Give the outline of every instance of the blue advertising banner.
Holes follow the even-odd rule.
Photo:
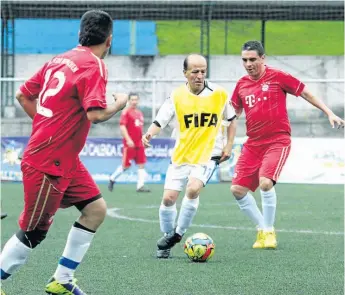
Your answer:
[[[109,181],[109,176],[115,171],[118,166],[122,164],[122,152],[123,148],[122,139],[118,138],[88,138],[86,143],[80,154],[80,158],[89,171],[97,183],[105,183]],[[152,139],[152,147],[146,149],[147,162],[145,167],[147,174],[146,183],[164,183],[167,168],[169,164],[175,141],[170,138]],[[22,181],[19,156],[23,153],[28,141],[29,137],[1,137],[1,181]],[[133,165],[117,179],[117,183],[136,183],[137,179],[137,167]],[[215,172],[209,182],[218,182],[218,173]]]

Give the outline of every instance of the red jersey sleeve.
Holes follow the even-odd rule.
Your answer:
[[[238,111],[242,109],[243,108],[242,101],[239,95],[239,82],[238,82],[233,92],[231,99],[231,104],[235,110],[236,111]]]
[[[120,118],[120,125],[127,125],[128,121],[128,111],[123,111]]]
[[[23,84],[21,85],[19,89],[28,99],[32,100],[37,99],[42,88],[44,81],[44,72],[47,64],[46,64],[28,80]]]
[[[279,71],[281,72],[278,72],[278,76],[279,82],[283,90],[288,93],[296,96],[300,96],[305,86],[301,81],[291,75],[287,73],[283,72]]]
[[[102,76],[98,67],[92,67],[83,73],[82,77],[76,82],[76,85],[81,102],[84,109],[86,112],[90,108],[98,107],[101,108],[106,108],[107,105],[106,100],[106,86],[107,82],[105,78]]]

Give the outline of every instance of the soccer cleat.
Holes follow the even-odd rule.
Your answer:
[[[114,188],[115,181],[109,180],[108,187],[108,189],[111,193],[113,190],[113,186]]]
[[[157,258],[162,259],[167,259],[169,258],[171,253],[171,249],[167,249],[163,250],[157,249]]]
[[[276,234],[274,230],[272,231],[270,231],[264,232],[264,248],[267,249],[276,249],[277,247],[277,245]]]
[[[3,219],[7,217],[9,215],[6,213],[1,213],[1,219]]]
[[[2,289],[1,291],[1,295],[6,295],[4,291]]]
[[[67,283],[63,284],[56,281],[55,278],[51,278],[47,285],[46,286],[45,291],[47,294],[54,295],[86,295],[78,286],[76,283],[78,281],[75,279]]]
[[[263,230],[258,230],[257,234],[257,238],[255,242],[252,247],[254,249],[264,249],[265,238],[265,234],[264,234]]]
[[[175,244],[180,242],[182,238],[182,236],[181,236],[174,231],[176,230],[172,230],[172,231],[163,235],[157,242],[157,246],[159,250],[164,250],[171,249]]]
[[[152,191],[148,188],[144,186],[143,186],[139,188],[135,191],[140,192],[150,192]]]

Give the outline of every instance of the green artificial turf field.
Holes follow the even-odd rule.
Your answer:
[[[344,212],[344,187],[339,185],[296,185],[281,184],[277,185],[278,203],[276,227],[279,245],[277,250],[251,250],[256,235],[252,225],[240,211],[236,203],[230,195],[228,183],[208,185],[202,194],[199,211],[194,221],[194,225],[185,236],[198,232],[208,233],[214,240],[216,245],[215,255],[209,262],[202,264],[189,262],[182,249],[183,243],[177,245],[173,250],[173,259],[158,260],[154,257],[156,240],[160,237],[158,218],[158,208],[161,199],[162,185],[151,185],[152,193],[137,194],[133,185],[117,185],[113,193],[108,192],[105,185],[100,186],[110,208],[121,208],[110,210],[104,224],[99,230],[89,251],[76,273],[80,285],[87,294],[100,295],[261,295],[297,294],[306,295],[343,295],[344,277],[344,266],[343,262],[344,240],[343,216]],[[4,282],[3,287],[7,295],[43,295],[46,282],[54,272],[59,258],[63,250],[68,232],[78,213],[75,208],[59,211],[46,240],[34,251],[27,264],[11,279]],[[2,246],[17,228],[17,218],[22,209],[22,185],[13,183],[2,183],[2,208],[10,214],[2,223]],[[256,198],[260,204],[260,196],[255,193]]]

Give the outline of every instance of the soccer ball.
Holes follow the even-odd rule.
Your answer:
[[[196,233],[188,238],[185,242],[184,247],[184,252],[191,261],[196,262],[205,262],[209,260],[214,254],[215,249],[215,245],[211,237],[204,233]]]

